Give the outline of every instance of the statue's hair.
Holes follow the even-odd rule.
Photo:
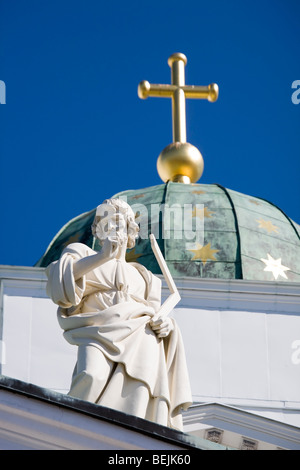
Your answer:
[[[132,249],[135,245],[135,241],[138,236],[139,227],[135,220],[135,216],[133,211],[130,205],[123,200],[114,198],[104,200],[102,204],[98,206],[96,210],[96,214],[92,226],[92,230],[93,236],[99,239],[101,244],[101,242],[105,241],[100,239],[96,233],[96,229],[102,218],[104,214],[99,215],[99,211],[101,214],[101,207],[106,205],[112,207],[115,211],[115,213],[121,213],[124,217],[127,223],[127,234],[128,238],[127,247]]]

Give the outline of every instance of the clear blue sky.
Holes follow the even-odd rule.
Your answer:
[[[215,103],[193,100],[187,100],[187,140],[202,151],[206,167],[200,183],[218,183],[230,189],[269,200],[277,205],[295,221],[300,224],[300,105],[292,104],[292,83],[300,78],[300,0],[215,0],[211,2],[199,0],[182,2],[175,0],[128,1],[64,0],[0,0],[0,79],[6,83],[6,105],[0,105],[0,171],[1,213],[0,264],[31,266],[39,259],[58,230],[70,219],[94,208],[106,198],[122,190],[144,188],[162,183],[156,171],[156,159],[161,150],[172,141],[170,99],[139,100],[136,88],[140,80],[146,79],[154,83],[170,83],[170,69],[166,61],[173,52],[182,52],[187,56],[186,79],[187,84],[205,85],[215,81],[220,87],[219,100]]]

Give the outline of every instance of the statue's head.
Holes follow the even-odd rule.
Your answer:
[[[97,207],[95,217],[92,226],[92,230],[93,236],[97,238],[101,245],[108,236],[113,239],[124,238],[126,235],[128,239],[127,245],[128,249],[134,247],[136,238],[138,237],[139,226],[135,221],[135,216],[131,207],[124,201],[120,199],[106,199],[102,204]]]

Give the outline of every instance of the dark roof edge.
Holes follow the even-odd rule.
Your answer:
[[[33,384],[24,382],[17,379],[2,375],[0,375],[0,389],[5,390],[45,402],[71,410],[78,413],[84,414],[97,419],[106,421],[143,434],[177,445],[181,446],[186,449],[203,450],[194,441],[193,437],[185,433],[158,424],[153,422],[149,421],[112,409],[108,408],[62,394],[49,389],[43,388]]]
[[[236,211],[232,198],[230,195],[230,190],[229,190],[221,185],[216,183],[215,186],[219,187],[224,193],[226,196],[229,202],[232,209],[235,225],[236,232],[238,243],[238,259],[239,257],[237,264],[240,264],[240,278],[244,280],[243,271],[243,266],[241,253],[242,253],[241,237],[240,234],[238,217]]]

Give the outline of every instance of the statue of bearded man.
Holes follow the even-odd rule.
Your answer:
[[[67,341],[78,347],[77,362],[74,369],[69,395],[146,419],[163,425],[182,430],[182,409],[187,409],[192,401],[183,343],[179,329],[175,321],[167,315],[181,299],[168,271],[168,284],[173,290],[167,300],[161,306],[161,280],[140,264],[125,262],[126,249],[133,247],[138,236],[138,229],[132,209],[126,202],[118,199],[108,199],[98,206],[92,228],[94,237],[98,238],[102,248],[98,253],[82,243],[72,243],[63,250],[60,259],[48,265],[46,272],[48,278],[47,293],[58,306],[58,320]],[[164,262],[160,252],[160,262]]]

